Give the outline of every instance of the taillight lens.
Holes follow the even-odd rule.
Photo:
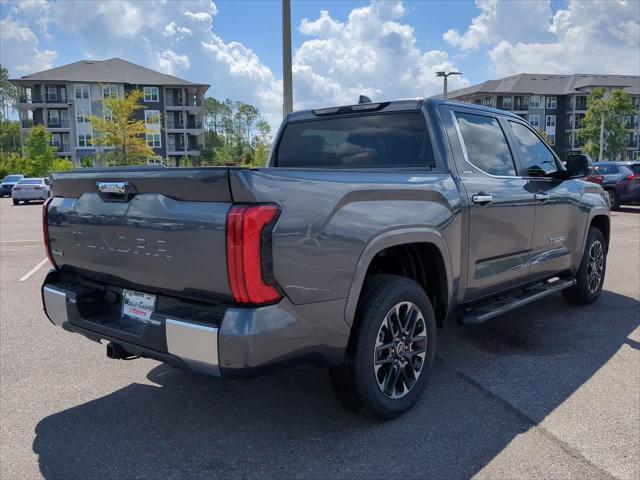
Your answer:
[[[52,257],[51,252],[49,240],[48,223],[48,207],[53,198],[49,198],[43,203],[42,216],[42,221],[43,237],[46,255],[52,265],[56,268],[58,268],[55,262]]]
[[[244,304],[261,304],[274,302],[281,298],[280,292],[273,286],[266,283],[264,276],[263,265],[268,264],[271,252],[266,250],[270,247],[270,237],[265,235],[276,220],[279,211],[277,207],[272,205],[234,205],[227,214],[226,228],[228,277],[233,297],[236,302]]]
[[[16,191],[20,191],[21,189],[21,187],[13,187],[12,190]]]

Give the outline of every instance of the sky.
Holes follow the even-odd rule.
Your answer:
[[[462,71],[461,77],[450,77],[450,90],[518,73],[581,73],[640,74],[640,0],[383,0],[292,0],[294,109],[301,109],[354,103],[361,93],[377,100],[435,95],[442,90],[442,80],[435,77],[436,70]],[[0,63],[7,68],[12,78],[84,59],[121,58],[192,81],[211,84],[207,95],[253,103],[274,127],[280,122],[282,109],[281,10],[280,0],[0,0]]]

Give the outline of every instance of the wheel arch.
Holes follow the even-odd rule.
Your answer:
[[[381,254],[392,251],[397,253],[404,249],[404,255],[413,256],[418,265],[426,259],[430,260],[429,266],[437,268],[426,270],[422,266],[422,277],[413,278],[425,288],[434,307],[438,322],[441,326],[450,305],[453,291],[452,280],[452,273],[449,250],[443,236],[435,229],[418,227],[394,230],[381,233],[368,242],[361,254],[357,265],[347,300],[345,311],[345,321],[349,326],[353,326],[358,303],[367,274],[377,272],[371,272],[371,267],[375,266]],[[414,264],[411,268],[418,273],[420,269]],[[411,278],[416,275],[402,275]],[[437,277],[437,284],[432,283]],[[382,273],[395,273],[387,271]]]

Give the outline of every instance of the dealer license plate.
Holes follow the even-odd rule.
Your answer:
[[[151,315],[155,309],[156,296],[139,292],[128,290],[123,290],[122,313],[122,317],[125,318],[140,321],[144,323],[151,323]]]

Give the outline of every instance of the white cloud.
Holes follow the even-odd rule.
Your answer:
[[[9,18],[5,18],[0,23],[0,55],[3,65],[8,65],[12,67],[11,71],[23,74],[32,73],[50,68],[52,67],[52,62],[57,58],[58,54],[55,50],[42,50],[38,48],[39,41],[37,37],[29,27],[13,20]]]
[[[294,59],[294,102],[298,108],[354,103],[360,94],[367,94],[374,99],[387,99],[417,96],[428,96],[440,91],[443,82],[434,75],[437,70],[450,70],[455,68],[446,52],[438,50],[424,51],[417,47],[413,28],[399,20],[406,14],[402,2],[373,2],[369,5],[351,10],[346,23],[336,21],[324,10],[316,20],[303,19],[299,31],[314,38],[305,41],[297,50]],[[452,80],[452,89],[468,85],[467,80],[456,78]]]
[[[171,37],[176,40],[180,40],[188,36],[192,36],[193,32],[189,28],[180,26],[173,21],[166,25],[162,34],[163,37]]]
[[[191,66],[188,55],[180,55],[169,49],[156,53],[156,58],[159,70],[165,73],[173,75],[177,74],[177,70],[188,70]]]
[[[501,42],[492,49],[489,54],[494,72],[499,75],[506,75],[519,72],[581,73],[640,74],[640,2],[623,0],[586,2],[570,0],[567,8],[558,10],[553,17],[549,30],[555,37],[553,41],[533,43],[519,42],[515,43]]]
[[[444,40],[451,44],[464,50],[475,50],[485,44],[491,43],[495,44],[501,41],[512,41],[524,38],[536,38],[543,41],[547,38],[551,13],[550,0],[524,0],[510,1],[488,0],[476,0],[476,7],[481,11],[480,15],[472,19],[471,26],[461,35],[456,29],[450,29],[442,35]]]
[[[212,24],[212,17],[209,13],[203,12],[195,12],[187,11],[183,13],[188,19],[195,22],[199,22],[204,23],[210,25]]]

